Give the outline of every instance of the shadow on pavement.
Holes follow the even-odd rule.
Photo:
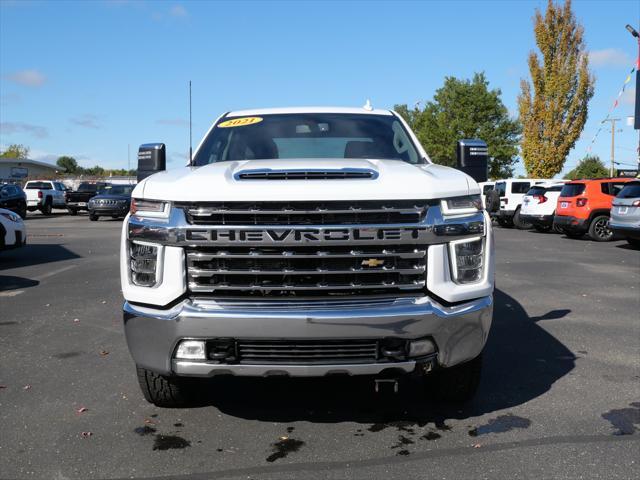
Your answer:
[[[33,287],[38,285],[40,281],[13,276],[0,276],[0,292],[23,289]]]
[[[73,259],[80,258],[80,256],[72,252],[65,247],[59,244],[27,244],[24,248],[7,251],[0,255],[0,271],[3,270],[35,265],[56,262]]]
[[[532,319],[517,301],[498,289],[495,294],[495,304],[493,325],[485,351],[482,383],[474,401],[464,406],[453,406],[431,401],[429,392],[423,389],[420,382],[408,380],[401,384],[399,393],[375,393],[372,379],[363,378],[281,379],[218,378],[211,381],[207,402],[226,414],[246,419],[277,422],[306,421],[316,423],[327,423],[349,421],[370,424],[369,431],[377,431],[390,426],[403,430],[413,425],[422,426],[432,422],[440,429],[447,429],[446,419],[462,419],[520,405],[547,392],[553,384],[573,369],[576,357],[564,345],[538,325],[537,321],[563,318],[570,310],[556,310]]]

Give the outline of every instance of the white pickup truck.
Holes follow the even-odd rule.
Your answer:
[[[428,394],[458,402],[470,399],[479,384],[482,356],[492,319],[494,276],[493,240],[490,220],[481,203],[478,183],[460,170],[433,164],[404,120],[393,111],[350,108],[293,108],[236,111],[224,114],[212,126],[196,150],[190,166],[165,172],[165,145],[151,143],[140,147],[138,172],[155,173],[142,180],[133,191],[130,213],[123,224],[121,244],[121,273],[125,333],[145,399],[159,406],[184,405],[197,391],[197,378],[221,375],[284,376],[370,375],[378,385],[408,375],[427,380]],[[486,143],[466,140],[459,143],[463,167],[486,172]]]
[[[31,180],[26,183],[24,189],[27,199],[27,210],[34,211],[38,209],[45,215],[50,215],[53,208],[66,208],[65,199],[65,194],[66,188],[63,183],[49,180]]]

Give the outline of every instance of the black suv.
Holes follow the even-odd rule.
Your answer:
[[[98,220],[100,216],[110,216],[113,218],[125,217],[129,211],[132,192],[136,185],[110,185],[102,189],[98,190],[97,194],[88,201],[89,218],[92,222]]]
[[[14,212],[21,216],[23,219],[26,218],[27,210],[26,195],[20,186],[15,184],[0,184],[0,207]]]

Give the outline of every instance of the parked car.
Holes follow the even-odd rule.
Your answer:
[[[520,209],[524,195],[528,192],[532,185],[538,184],[548,181],[543,179],[507,179],[496,182],[495,187],[500,195],[500,208],[496,215],[499,225],[503,227],[508,227],[515,226],[520,229],[525,229],[532,228],[530,224],[520,218]]]
[[[532,186],[523,199],[520,211],[520,219],[525,222],[532,224],[535,229],[540,232],[546,232],[552,229],[555,212],[558,198],[565,183],[561,182],[552,181]]]
[[[596,241],[610,241],[613,237],[613,232],[609,226],[610,211],[614,198],[632,178],[603,178],[601,179],[589,179],[572,181],[565,184],[558,199],[554,219],[554,226],[571,238],[579,238],[588,233],[591,238]]]
[[[0,208],[0,251],[3,250],[22,247],[26,244],[26,229],[22,218],[14,212],[9,210]]]
[[[487,196],[488,192],[494,189],[495,183],[494,181],[487,181],[485,182],[479,182],[478,184],[481,190],[481,195],[482,203],[484,208],[487,209]]]
[[[89,210],[88,205],[89,200],[95,196],[100,189],[106,188],[109,184],[104,182],[84,182],[79,185],[77,190],[66,193],[66,205],[68,212],[72,215],[77,215],[78,211],[85,210],[85,211]]]
[[[100,216],[109,216],[113,218],[124,218],[129,211],[132,192],[136,185],[113,185],[98,191],[97,195],[90,199],[88,203],[89,217],[91,221],[97,221]]]
[[[52,208],[65,208],[65,197],[66,187],[60,182],[48,180],[33,180],[26,183],[24,189],[26,194],[27,208],[30,212],[38,209],[45,215],[51,214]]]
[[[26,195],[20,186],[15,184],[0,184],[0,208],[10,210],[20,215],[23,219],[26,218],[27,212],[27,206]]]
[[[640,247],[640,180],[629,181],[616,196],[612,204],[609,226],[614,233],[624,238],[633,246]]]

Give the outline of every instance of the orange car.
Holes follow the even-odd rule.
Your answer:
[[[613,199],[626,183],[635,179],[631,178],[604,178],[600,179],[594,179],[576,180],[566,183],[563,187],[558,199],[554,219],[554,227],[572,238],[580,238],[588,232],[593,241],[610,241],[613,237],[613,233],[609,226],[609,217]]]

